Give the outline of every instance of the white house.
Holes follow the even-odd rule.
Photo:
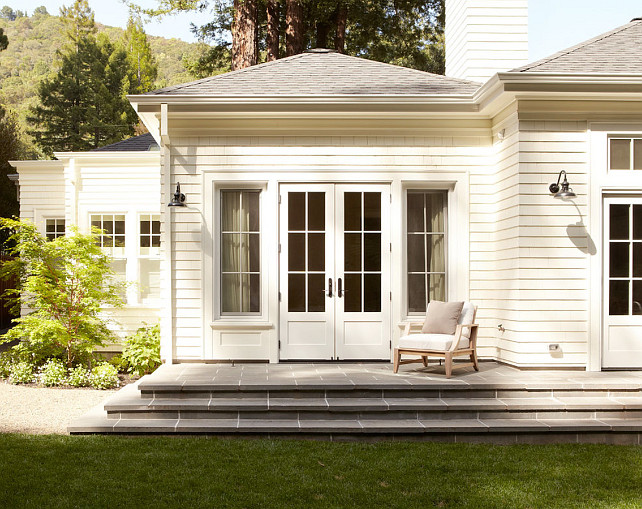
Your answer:
[[[85,228],[93,223],[113,234],[102,240],[115,257],[117,269],[140,285],[129,290],[121,321],[124,332],[161,317],[162,355],[166,362],[245,360],[259,361],[388,359],[406,321],[420,319],[429,300],[471,300],[478,305],[480,356],[522,367],[573,367],[593,370],[642,367],[642,57],[642,18],[536,63],[527,64],[527,0],[495,1],[447,0],[447,78],[318,49],[254,67],[130,97],[130,101],[151,134],[88,153],[57,153],[57,161],[15,161],[19,174],[22,217],[33,219],[47,234],[55,235],[71,222]],[[564,169],[575,198],[556,198],[549,190]]]

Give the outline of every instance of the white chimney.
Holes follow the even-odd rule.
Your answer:
[[[483,83],[496,73],[506,71],[528,63],[528,0],[446,0],[445,37],[446,67],[446,76],[464,79]]]

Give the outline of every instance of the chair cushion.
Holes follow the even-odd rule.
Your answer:
[[[401,337],[398,344],[398,348],[404,348],[428,350],[445,351],[450,348],[454,339],[454,335],[440,334],[425,334],[413,334]],[[462,336],[458,346],[459,349],[467,348],[469,345],[469,339]]]
[[[464,303],[458,323],[459,324],[472,324],[474,319],[475,311],[475,306],[470,302],[464,302]],[[462,335],[469,339],[471,334],[471,329],[467,327],[462,329]]]
[[[429,334],[454,334],[461,314],[464,302],[446,302],[431,300],[428,305],[425,321],[422,329],[422,333]]]

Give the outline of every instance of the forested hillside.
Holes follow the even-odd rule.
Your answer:
[[[17,17],[14,21],[0,18],[0,25],[9,41],[8,48],[0,53],[0,103],[17,113],[22,130],[26,133],[26,116],[28,108],[36,105],[37,101],[36,92],[38,83],[44,78],[53,75],[56,71],[56,51],[65,44],[65,28],[62,20],[58,15],[36,14],[29,17]],[[208,47],[202,44],[189,43],[176,39],[148,36],[158,67],[159,73],[157,83],[158,87],[194,80],[182,63],[186,60],[197,58]],[[124,29],[106,26],[96,23],[98,31],[106,33],[114,43],[123,37]]]

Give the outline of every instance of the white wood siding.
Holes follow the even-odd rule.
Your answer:
[[[446,56],[446,76],[480,82],[484,82],[497,72],[510,70],[528,62],[528,0],[446,0],[446,19],[445,34]]]

